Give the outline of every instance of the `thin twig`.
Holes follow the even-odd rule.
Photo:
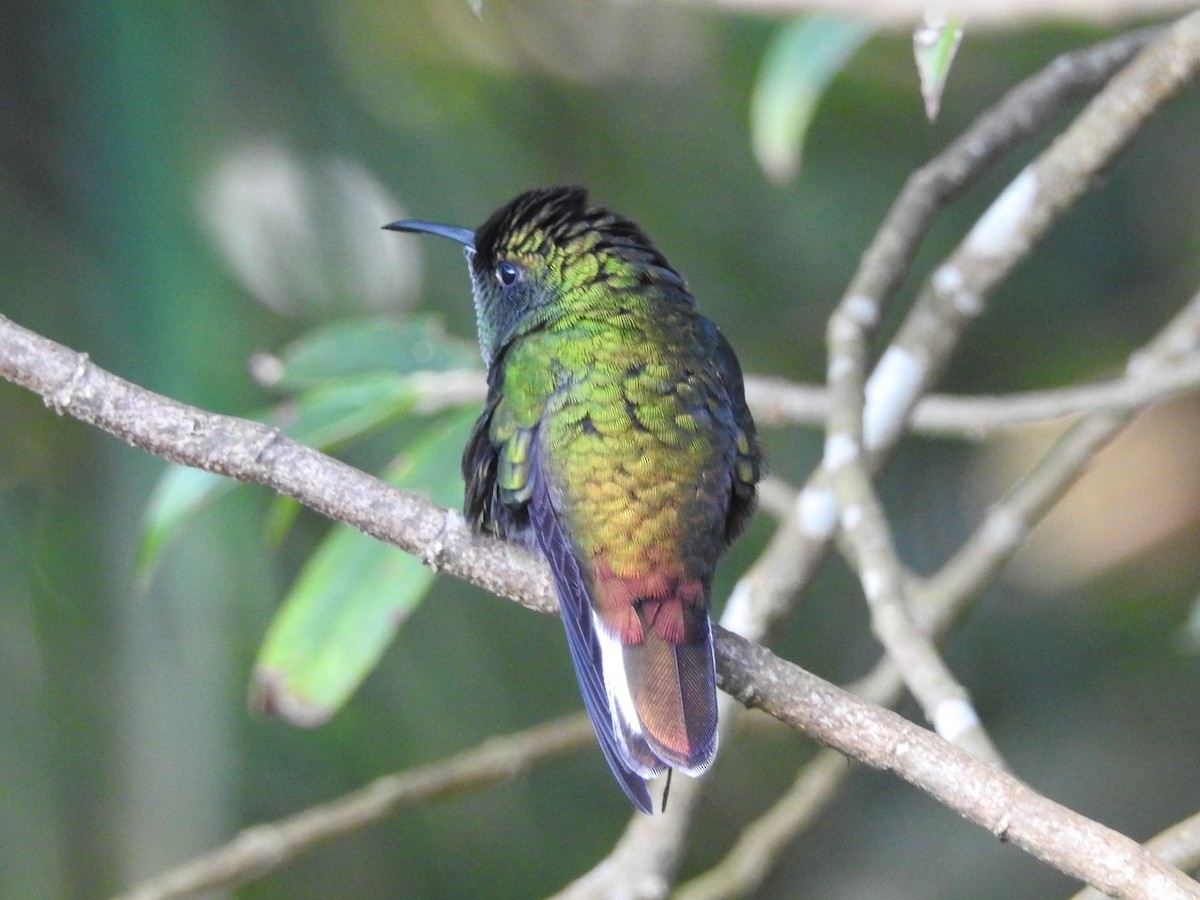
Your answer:
[[[1156,378],[1132,382],[1123,377],[1087,384],[998,395],[959,395],[931,393],[921,398],[913,411],[910,426],[911,433],[976,441],[984,440],[1003,430],[1084,415],[1095,411],[1144,406],[1148,397],[1159,399],[1200,389],[1200,361],[1195,361],[1161,372]],[[797,383],[779,377],[750,374],[745,379],[747,401],[760,428],[804,425],[824,427],[832,404],[826,386]],[[477,404],[483,400],[486,389],[484,372],[474,369],[415,373],[406,380],[418,398],[416,410],[425,415],[444,409]]]
[[[430,565],[443,568],[540,609],[550,606],[543,567],[532,563],[528,555],[502,545],[504,553],[496,559],[497,544],[468,535],[453,515],[396,491],[388,491],[365,475],[363,480],[325,466],[330,463],[318,454],[303,451],[268,429],[236,435],[221,430],[239,421],[188,410],[180,405],[158,408],[168,429],[177,429],[164,443],[152,428],[149,437],[125,405],[136,406],[145,399],[117,378],[106,386],[117,389],[107,395],[99,384],[106,375],[82,357],[68,352],[70,364],[47,395],[57,407],[105,426],[128,440],[169,455],[197,459],[204,468],[271,485],[378,536],[387,538],[389,530],[400,532],[393,542],[410,549],[415,546]],[[755,686],[755,676],[739,671],[737,650],[747,649],[726,634],[719,639],[720,670],[726,684],[745,700],[776,708],[786,720],[789,698],[776,696],[776,687],[799,671],[776,659],[786,669],[764,669],[765,681]],[[1122,871],[1114,874],[1091,858],[1070,861],[1068,871],[1086,870],[1101,887],[1143,896],[1123,880],[1130,869],[1121,858]],[[1176,874],[1135,857],[1135,862],[1149,864],[1149,887],[1175,891],[1158,896],[1189,896],[1187,882],[1176,881]],[[937,739],[899,719],[900,735],[894,735],[893,745]],[[884,763],[918,782],[922,777],[898,757]],[[332,493],[307,488],[327,473],[335,487]],[[379,504],[359,494],[394,495]],[[251,438],[249,458],[237,438]],[[1129,848],[1118,841],[1114,851],[1123,858]],[[1020,842],[1024,827],[1006,829]],[[10,329],[0,326],[0,352]],[[1034,824],[1045,808],[1030,809]],[[386,507],[382,523],[375,514],[379,505]],[[1097,837],[1107,842],[1111,834],[1100,830]],[[1056,849],[1049,845],[1042,851],[1052,857]],[[487,556],[488,562],[481,568],[477,562]],[[970,773],[971,761],[960,761]],[[822,734],[820,721],[812,729]],[[988,821],[984,811],[976,821]],[[938,741],[930,746],[947,749]],[[533,572],[523,576],[511,570]],[[747,679],[739,689],[737,679]]]
[[[1112,386],[1113,407],[1097,411],[1074,425],[1047,454],[1036,468],[1010,489],[1006,497],[997,502],[959,552],[928,581],[914,580],[909,590],[915,621],[924,633],[935,639],[941,638],[1019,545],[1021,540],[1080,475],[1102,445],[1119,431],[1108,427],[1113,415],[1126,424],[1136,410],[1120,400],[1137,395],[1144,408],[1173,393],[1169,381],[1158,376],[1200,355],[1200,291],[1150,342],[1130,356],[1126,377]],[[834,752],[825,750],[807,762],[783,797],[741,833],[722,861],[678,889],[677,896],[689,900],[709,900],[748,895],[758,888],[790,841],[813,821],[851,771]],[[904,682],[894,661],[886,655],[870,673],[846,689],[879,706],[894,707],[904,695]],[[1200,854],[1200,828],[1182,829],[1176,845]],[[1158,851],[1160,858],[1188,870],[1196,865],[1186,853],[1170,856]],[[1139,389],[1152,383],[1164,391],[1161,395]]]
[[[941,657],[933,641],[914,624],[904,590],[910,576],[897,555],[888,521],[871,479],[865,423],[867,349],[878,318],[878,307],[861,296],[849,296],[832,314],[827,332],[828,353],[827,378],[834,403],[830,416],[822,465],[831,475],[841,513],[840,527],[851,547],[850,559],[858,572],[870,610],[872,630],[900,670],[912,693],[939,734],[994,766],[1003,767],[1003,759],[986,732],[967,693]]]
[[[994,0],[956,0],[938,7],[967,21],[972,31],[999,28],[1027,28],[1036,21],[1078,21],[1105,25],[1159,15],[1189,8],[1188,0],[1007,0],[1001,4]],[[822,12],[837,16],[864,20],[881,27],[910,32],[920,23],[930,7],[924,0],[674,0],[678,3],[724,8],[729,11],[767,13],[775,15],[797,15]]]
[[[681,776],[674,779],[670,793],[670,814],[650,816],[634,815],[613,849],[596,865],[553,896],[553,900],[606,900],[615,896],[628,900],[657,900],[666,896],[674,879],[686,843],[685,838],[699,794],[694,788],[695,780]],[[661,801],[661,793],[655,793],[655,803]]]
[[[226,845],[203,854],[124,893],[114,900],[168,900],[214,889],[235,887],[274,871],[299,856],[329,842],[357,832],[395,814],[400,809],[438,798],[514,780],[546,761],[588,745],[594,739],[589,719],[582,712],[501,737],[489,738],[475,748],[430,765],[378,778],[360,789],[282,820],[248,827]]]
[[[810,824],[833,799],[844,780],[854,769],[839,752],[822,748],[802,769],[799,776],[778,802],[741,832],[733,846],[719,864],[680,886],[673,895],[673,900],[722,900],[729,897],[747,895],[760,886],[795,835]]]
[[[1200,13],[1177,21],[1112,79],[1048,149],[1039,155],[1004,191],[945,262],[938,267],[868,381],[865,376],[869,341],[880,314],[879,300],[870,293],[849,292],[832,315],[828,329],[830,355],[826,372],[833,397],[823,467],[831,473],[842,510],[841,524],[855,551],[876,632],[899,665],[909,686],[940,733],[965,741],[989,759],[995,752],[963,690],[930,644],[912,624],[903,594],[905,575],[895,554],[885,516],[870,479],[869,455],[894,443],[904,431],[909,413],[947,361],[968,323],[982,313],[990,290],[1040,241],[1063,212],[1096,183],[1097,176],[1133,138],[1150,116],[1187,84],[1200,67]]]
[[[1077,52],[1065,54],[1009,92],[938,156],[910,176],[864,255],[845,297],[866,297],[880,309],[903,278],[936,212],[980,179],[1006,153],[1050,122],[1063,108],[1096,90],[1162,30],[1137,31]],[[811,579],[824,555],[836,526],[837,505],[827,472],[818,467],[797,496],[795,515],[780,524],[763,554],[744,575],[730,599],[737,620],[756,624],[757,631],[741,633],[761,640],[790,609],[801,588]],[[895,442],[877,445],[871,460],[881,466]]]
[[[407,547],[425,542],[422,560],[541,612],[554,609],[543,562],[515,548],[457,527],[455,515],[293,442],[260,424],[204,412],[139,388],[95,366],[85,357],[0,317],[0,375],[37,392],[57,411],[79,418],[166,458],[273,487],[332,517]],[[745,640],[715,625],[718,676],[722,688],[745,705],[759,708],[818,740],[872,766],[893,771],[953,809],[1053,865],[1117,896],[1140,898],[1200,898],[1200,887],[1151,857],[1126,838],[1056,804],[899,717],[848,694]]]
[[[1016,552],[1035,523],[1041,519],[1079,477],[1096,454],[1132,419],[1138,409],[1118,406],[1106,411],[1097,411],[1081,419],[1058,438],[1034,469],[988,510],[983,521],[954,556],[922,587],[921,594],[964,598],[972,595]],[[1200,353],[1200,293],[1196,294],[1150,343],[1129,358],[1126,380],[1132,385],[1155,382],[1158,376],[1188,361],[1196,362]]]
[[[719,686],[749,707],[757,708],[801,730],[814,739],[875,768],[895,773],[1001,839],[1114,896],[1152,900],[1200,896],[1200,885],[1146,853],[1135,842],[1040,795],[1014,777],[985,764],[925,729],[918,728],[894,713],[864,701],[775,656],[765,648],[718,628]]]
[[[1148,36],[1144,33],[1121,38],[1086,52],[1065,57],[1006,96],[1004,100],[936,160],[911,177],[865,257],[847,296],[858,311],[877,316],[883,299],[892,291],[905,271],[918,242],[935,210],[979,177],[1002,154],[1039,127],[1064,105],[1098,86],[1116,66],[1126,61]],[[723,622],[753,639],[763,639],[774,623],[787,611],[798,588],[811,576],[833,531],[836,505],[827,474],[820,470],[797,497],[797,514],[782,521],[765,551],[738,583],[727,604]],[[977,721],[961,714],[962,707],[970,708],[961,689],[951,700],[955,683],[944,666],[935,692],[938,698],[933,710],[943,727],[960,731],[977,752],[999,760]],[[640,889],[653,890],[670,881],[666,872],[653,872],[655,861],[675,867],[679,851],[641,860],[631,879]],[[588,886],[615,889],[613,856],[601,862]],[[655,830],[661,837],[667,826],[634,821],[626,833],[626,840]],[[928,672],[938,659],[930,647],[923,655],[928,663],[916,670]],[[877,465],[898,435],[879,448]],[[636,893],[640,897],[661,895]]]
[[[912,413],[909,430],[915,434],[981,441],[1002,430],[1075,417],[1098,411],[1144,407],[1149,399],[1158,400],[1200,389],[1200,361],[1192,360],[1162,371],[1153,378],[1134,381],[1123,377],[1092,383],[1059,388],[998,395],[970,395],[928,394],[919,400]],[[798,384],[777,377],[746,376],[747,398],[759,427],[794,425],[825,426],[832,404],[825,386]]]
[[[1190,14],[1168,28],[1107,84],[1058,138],[1007,187],[944,263],[937,267],[867,383],[863,426],[867,451],[890,445],[903,433],[909,412],[943,367],[966,325],[982,312],[988,292],[1014,268],[1072,204],[1097,184],[1098,178],[1152,115],[1194,78],[1200,63],[1200,14]],[[870,294],[857,295],[851,290],[842,305],[847,308],[875,302]]]

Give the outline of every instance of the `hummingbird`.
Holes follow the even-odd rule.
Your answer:
[[[736,355],[717,327],[699,312],[685,281],[634,222],[590,203],[582,187],[528,190],[497,210],[477,230],[408,219],[383,226],[390,230],[440,235],[464,245],[470,274],[481,354],[487,369],[487,398],[462,455],[466,520],[477,530],[524,544],[542,555],[549,564],[578,684],[603,754],[625,794],[640,811],[653,813],[646,781],[671,769],[698,776],[715,758],[718,740],[715,659],[709,615],[715,563],[751,517],[764,464]]]

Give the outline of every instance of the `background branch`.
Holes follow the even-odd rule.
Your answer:
[[[1117,61],[1124,62],[1148,35],[1143,33],[1062,59],[1014,91],[941,156],[909,181],[830,323],[829,382],[836,393],[847,374],[860,373],[848,386],[851,396],[840,424],[833,406],[830,433],[848,437],[851,450],[862,445],[858,427],[865,417],[872,429],[870,449],[890,447],[900,435],[909,411],[944,363],[969,320],[981,312],[986,283],[959,283],[955,302],[942,307],[935,292],[923,295],[896,343],[873,377],[872,402],[864,413],[862,375],[865,364],[867,331],[879,320],[882,303],[907,268],[917,242],[936,209],[979,176],[998,156],[1068,100],[1095,86]],[[858,471],[857,489],[842,490],[843,526],[853,521],[852,541],[869,525],[875,540],[857,544],[857,556],[872,561],[863,578],[878,633],[900,663],[899,667],[939,730],[967,744],[976,754],[997,764],[1000,759],[962,688],[910,620],[901,592],[905,576],[889,547],[884,516],[874,499],[865,467],[854,469],[865,454],[852,452],[836,484]],[[741,580],[726,607],[724,622],[753,639],[762,639],[814,567],[834,523],[827,477],[836,454],[827,449],[826,462],[802,492],[797,507],[800,522],[781,522],[767,550]],[[577,884],[581,896],[597,896],[617,889],[619,873],[630,872],[630,878],[619,887],[641,897],[661,897],[679,854],[652,854],[626,861],[620,848]],[[1130,93],[1143,92],[1142,81],[1156,78],[1162,60],[1143,60],[1141,70],[1123,85],[1106,87],[1074,128],[1074,136],[1060,141],[1044,156],[1051,171],[1061,157],[1081,152],[1075,143],[1093,140],[1087,125],[1126,103]],[[662,823],[644,823],[633,820],[621,846],[635,845],[647,835],[669,832],[681,841],[683,829]],[[1127,121],[1114,140],[1095,151],[1091,174],[1137,131],[1138,119]],[[921,356],[922,377],[900,383],[896,365],[929,347],[937,348],[930,357]],[[1082,191],[1091,181],[1086,166],[1055,189]],[[1182,76],[1142,108],[1153,109],[1187,81]],[[953,261],[972,274],[982,267],[969,265],[970,257]],[[1025,237],[1013,260],[1027,253],[1033,239]],[[1048,214],[1039,221],[1043,233],[1053,219]],[[842,341],[848,335],[859,340],[848,350]],[[987,269],[993,280],[1002,277],[1002,268]],[[671,871],[654,871],[659,862]]]
[[[271,487],[331,516],[401,546],[424,546],[423,561],[543,612],[551,608],[543,563],[511,546],[467,532],[455,514],[395,489],[256,423],[201,411],[139,388],[93,365],[85,355],[74,352],[0,317],[0,375],[37,392],[58,413],[71,415],[163,457]],[[1164,900],[1200,896],[1200,886],[1147,854],[1132,841],[1049,800],[893,714],[853,697],[744,639],[716,627],[720,687],[747,706],[759,708],[816,739],[875,768],[892,771],[966,817],[1051,864],[1115,896]]]
[[[429,765],[382,777],[341,798],[309,808],[285,819],[247,828],[225,846],[200,855],[185,864],[134,887],[115,900],[167,900],[221,888],[231,888],[263,876],[326,843],[357,832],[406,808],[432,799],[478,789],[520,777],[546,761],[588,745],[595,739],[589,719],[581,712],[506,736],[489,738],[475,748]]]
[[[942,734],[962,741],[984,759],[1000,760],[964,691],[909,617],[903,591],[909,578],[893,553],[885,517],[871,486],[865,462],[862,422],[867,420],[869,449],[890,445],[901,431],[906,414],[949,354],[969,317],[980,314],[988,282],[962,279],[959,266],[997,281],[1006,269],[972,262],[971,254],[978,250],[989,258],[1005,259],[1005,249],[978,225],[954,268],[942,268],[934,280],[934,293],[925,293],[868,385],[863,385],[868,338],[880,316],[881,299],[894,289],[896,274],[908,265],[914,243],[934,209],[931,198],[960,189],[964,175],[954,179],[909,180],[911,214],[897,215],[907,206],[899,200],[889,219],[902,223],[896,231],[882,230],[829,324],[829,379],[833,402],[823,472],[833,472],[845,529],[870,603],[874,628],[898,666],[880,669],[878,689],[893,702],[898,699],[897,668]],[[1097,154],[1065,183],[1055,180],[1048,206],[1032,218],[1044,233],[1051,220],[1056,191],[1083,191],[1097,167],[1133,135],[1149,109],[1171,95],[1189,76],[1164,87],[1158,77],[1163,60],[1146,55],[1117,83],[1105,89],[1064,136],[1031,167],[1057,172],[1079,154]],[[748,862],[757,852],[748,840],[738,841],[728,866],[712,873],[697,890],[718,893],[738,877],[761,878],[769,853],[780,848],[788,828],[801,828],[812,816],[807,804],[832,795],[829,779],[819,774],[811,783],[803,773],[785,799],[761,820],[767,836],[756,865]],[[1036,494],[1048,503],[1057,498],[1091,456],[1132,414],[1106,411],[1084,421],[1071,433],[1095,438],[1052,476],[1034,481],[1018,496],[1023,499]],[[1010,522],[1011,504],[998,507],[977,535],[985,537],[995,566],[1024,538],[1034,517],[1020,519],[1021,527],[1002,531],[1007,545],[993,541],[996,521]],[[1026,209],[1005,211],[1000,200],[988,218],[989,229],[1001,215],[1016,214],[1020,223],[1006,222],[1009,237],[1019,238],[1007,258],[1023,258],[1033,242]],[[1148,92],[1159,99],[1143,106],[1098,149],[1092,130],[1133,98],[1143,102]],[[801,494],[810,502],[797,507],[802,518],[829,505],[821,496],[828,490],[820,470]],[[978,568],[955,584],[954,604],[963,605],[994,569]],[[1158,374],[1186,360],[1186,352],[1156,358]],[[953,284],[956,302],[939,310],[936,290]],[[1184,20],[1183,41],[1195,71],[1194,20],[1190,32]],[[1165,330],[1185,352],[1189,347],[1178,321]],[[1046,82],[1035,79],[1011,94],[1009,99],[1025,91],[1045,90]],[[822,511],[824,525],[807,530],[819,540],[823,528],[832,528],[833,516]],[[983,558],[967,552],[956,557],[956,563]],[[1155,82],[1162,91],[1145,91],[1143,82]],[[1037,490],[1057,482],[1059,494]],[[784,549],[796,536],[789,533],[778,545]],[[804,573],[791,556],[793,574]],[[926,355],[940,344],[935,361]],[[936,162],[925,170],[939,175]],[[1131,378],[1121,389],[1137,387]],[[951,566],[951,577],[964,572]]]
[[[1172,826],[1153,838],[1145,844],[1145,848],[1169,864],[1176,866],[1185,871],[1193,871],[1200,867],[1200,812]],[[1104,895],[1093,888],[1087,888],[1073,896],[1072,900],[1102,900]]]
[[[1115,38],[1084,50],[1065,54],[1009,92],[991,109],[982,115],[942,153],[910,175],[862,258],[841,303],[859,310],[874,306],[877,318],[907,270],[936,212],[980,179],[1006,153],[1047,124],[1063,108],[1096,90],[1161,31],[1147,29]],[[798,493],[793,516],[780,523],[765,551],[744,575],[731,596],[726,612],[727,626],[752,639],[761,640],[789,612],[796,597],[818,568],[836,526],[837,506],[827,471],[818,467]],[[876,465],[881,465],[891,447],[883,444],[873,449]]]
[[[1002,430],[1111,410],[1134,409],[1196,389],[1200,384],[1200,360],[1185,360],[1149,377],[1132,380],[1124,376],[1090,384],[993,396],[981,395],[963,396],[933,393],[923,396],[914,408],[909,425],[912,433],[972,440],[983,440]],[[770,427],[791,424],[825,425],[832,404],[826,387],[796,384],[783,379],[749,376],[747,380],[747,395],[759,423]]]
[[[1040,3],[1035,0],[1007,0],[1003,4],[985,0],[953,0],[938,7],[939,12],[967,18],[973,28],[1028,27],[1032,21],[1059,19],[1108,24],[1189,9],[1191,5],[1185,0],[1050,0]],[[793,15],[803,13],[823,12],[828,14],[866,19],[884,27],[910,29],[923,20],[930,6],[918,0],[784,0],[675,0],[682,3],[720,7],[731,10]]]
[[[1149,343],[1131,356],[1126,379],[1114,386],[1112,409],[1094,413],[1069,428],[1036,467],[987,512],[983,521],[954,556],[929,579],[912,579],[908,589],[913,615],[922,632],[940,640],[959,619],[1059,497],[1077,480],[1097,453],[1131,420],[1134,412],[1116,399],[1136,393],[1139,381],[1156,382],[1158,375],[1200,354],[1200,292]],[[692,900],[746,895],[758,888],[790,841],[813,822],[851,772],[836,753],[823,751],[807,762],[781,799],[746,828],[721,862],[681,887],[678,895]],[[885,655],[872,671],[846,689],[879,706],[894,707],[904,696],[904,681],[895,659]],[[1170,829],[1171,840],[1151,841],[1146,847],[1168,862],[1190,871],[1200,850],[1200,833],[1194,823]],[[1144,396],[1145,407],[1154,402],[1154,395]],[[1116,390],[1123,382],[1130,391]]]
[[[901,235],[879,269],[865,263],[860,273],[883,274],[877,290],[852,290],[841,308],[854,323],[851,381],[835,384],[846,360],[831,358],[830,373],[839,396],[830,443],[846,437],[861,461],[869,449],[877,466],[906,425],[909,412],[951,351],[964,324],[979,313],[986,288],[1005,274],[1156,106],[1196,72],[1196,16],[1181,21],[1090,106],[1069,134],[1014,183],[951,259],[937,270],[914,313],[864,389],[867,338],[925,226],[920,208],[904,225],[914,227],[911,244]],[[554,607],[541,564],[517,548],[472,536],[456,514],[394,489],[286,439],[278,431],[241,420],[210,414],[144,391],[92,365],[89,360],[0,318],[0,373],[40,393],[51,407],[102,427],[125,440],[178,462],[266,485],[419,556],[425,563],[544,611]],[[731,694],[872,765],[895,771],[977,822],[1063,869],[1120,896],[1194,896],[1195,884],[1149,857],[1126,839],[1044,799],[1017,782],[965,758],[922,730],[848,696],[767,652],[722,632],[719,639],[720,675]],[[792,593],[810,574],[837,520],[829,482],[817,482],[796,496],[796,516],[784,522],[758,573],[767,573],[777,594]],[[635,823],[610,859],[647,857],[645,891],[664,891],[674,874],[694,795],[688,793],[671,825]],[[877,504],[865,519],[882,529],[871,542],[856,541],[855,559],[865,564],[864,577],[884,566],[891,607],[908,617],[906,592],[924,587],[906,572],[888,546],[887,522]],[[964,146],[968,173],[920,196],[926,214],[946,198],[938,190],[957,190],[984,170],[1006,139],[987,146]],[[747,598],[756,599],[764,582],[745,578],[730,603],[730,620],[764,635],[772,622],[768,604],[747,615]],[[866,465],[836,473],[843,500],[874,497]],[[781,565],[779,550],[796,537],[806,550],[799,563]],[[898,379],[898,362],[917,362],[917,378]],[[456,401],[478,389],[463,379]],[[663,839],[653,853],[644,853],[651,837]],[[846,471],[858,475],[857,489],[845,479]],[[1027,108],[1015,131],[1028,127]],[[337,815],[322,820],[332,828]]]

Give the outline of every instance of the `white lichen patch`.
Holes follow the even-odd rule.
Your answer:
[[[832,472],[837,470],[859,456],[859,446],[853,437],[843,432],[834,432],[828,436],[825,443],[823,463],[828,470]]]
[[[973,707],[968,701],[961,698],[951,698],[941,701],[935,708],[931,718],[935,731],[946,740],[953,743],[964,734],[981,724]]]
[[[1011,251],[1037,198],[1038,184],[1034,170],[1027,166],[1004,190],[970,231],[964,243],[964,250],[975,256],[991,258],[1008,255]]]
[[[845,354],[836,354],[831,358],[827,367],[827,380],[831,383],[839,380],[852,372],[854,368],[854,363],[850,356]]]
[[[833,532],[837,519],[837,503],[834,491],[826,487],[807,487],[800,492],[796,500],[798,521],[802,534],[812,539],[821,540],[827,539]]]
[[[867,327],[875,326],[879,318],[879,304],[875,299],[864,294],[855,294],[846,299],[845,310],[848,316],[862,326]]]
[[[863,512],[862,506],[856,503],[848,506],[844,509],[841,518],[841,523],[844,530],[849,531],[854,529],[862,522]]]
[[[886,350],[866,383],[863,428],[864,444],[869,451],[879,446],[885,435],[895,429],[900,419],[915,401],[917,391],[920,385],[923,366],[914,354],[904,348],[894,345]]]

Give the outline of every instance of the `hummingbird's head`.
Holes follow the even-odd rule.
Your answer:
[[[658,252],[637,225],[602,208],[588,205],[586,190],[576,187],[560,187],[524,192],[491,215],[474,233],[464,228],[417,221],[399,221],[383,227],[393,230],[428,233],[449,237],[465,246],[471,276],[481,351],[486,365],[512,340],[562,316],[619,307],[621,294],[642,285],[670,285],[686,296],[683,279]]]

